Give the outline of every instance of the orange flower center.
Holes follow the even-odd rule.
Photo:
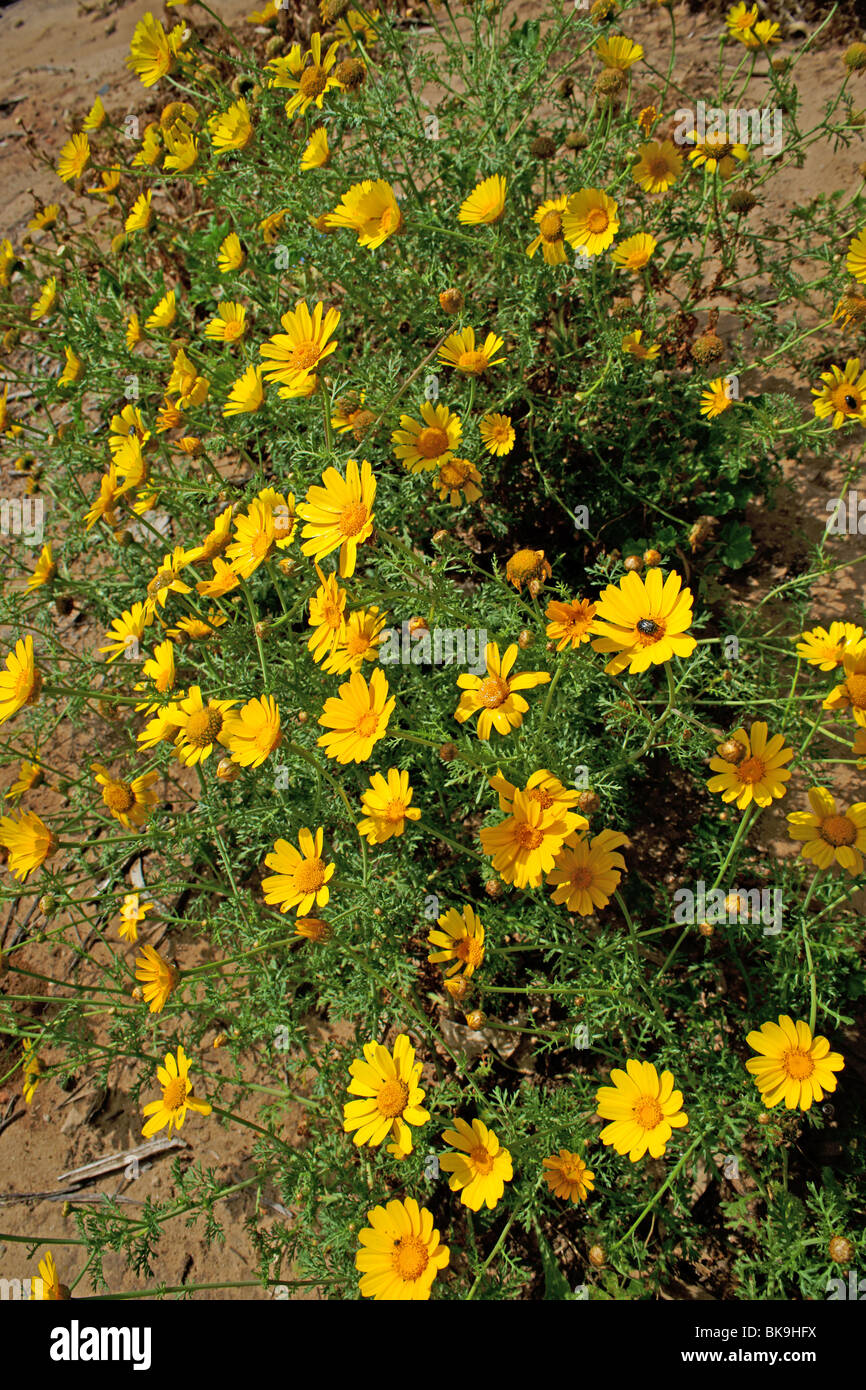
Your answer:
[[[377,1106],[382,1116],[393,1119],[400,1116],[408,1103],[409,1093],[408,1087],[404,1081],[395,1078],[388,1081],[381,1087],[376,1099]]]
[[[406,810],[404,802],[400,799],[394,799],[388,803],[385,812],[385,818],[390,822],[395,823],[404,819]]]
[[[449,442],[447,432],[439,427],[427,427],[421,431],[417,438],[416,447],[419,453],[428,460],[440,455],[448,450]]]
[[[544,810],[549,809],[554,803],[553,799],[542,787],[535,787],[529,793],[529,798],[539,803]]]
[[[651,618],[643,618],[635,624],[635,633],[638,644],[645,647],[657,643],[665,636],[665,626]]]
[[[491,675],[482,681],[477,692],[477,699],[482,706],[488,709],[498,708],[506,701],[510,693],[508,683],[499,676]]]
[[[649,174],[653,180],[660,181],[668,178],[671,172],[667,160],[664,155],[659,153],[648,157],[646,161],[646,167]]]
[[[13,699],[17,702],[30,704],[34,703],[40,692],[42,684],[42,678],[40,673],[25,666],[15,677]]]
[[[241,337],[244,331],[244,321],[237,319],[226,321],[223,331],[225,341],[234,341]]]
[[[862,674],[849,675],[844,684],[850,700],[853,705],[858,708],[866,708],[866,675]]]
[[[815,1069],[815,1064],[810,1054],[799,1048],[791,1050],[785,1054],[782,1060],[785,1072],[792,1080],[801,1081],[807,1079],[812,1075]]]
[[[663,1118],[663,1113],[657,1098],[650,1096],[641,1096],[633,1108],[633,1116],[636,1123],[645,1130],[652,1130],[660,1124]]]
[[[164,1089],[163,1102],[165,1108],[173,1112],[178,1110],[184,1105],[187,1095],[187,1084],[186,1079],[179,1077],[171,1079]]]
[[[569,1182],[576,1183],[581,1183],[585,1169],[584,1165],[580,1159],[572,1154],[561,1160],[561,1172],[564,1179]]]
[[[343,535],[349,537],[356,535],[363,527],[367,521],[369,513],[367,508],[362,502],[351,502],[343,509],[340,519],[340,528]]]
[[[488,365],[488,359],[485,353],[478,350],[461,352],[458,359],[458,368],[469,373],[479,373],[485,370]]]
[[[602,208],[592,208],[588,213],[585,220],[587,229],[594,234],[602,234],[607,228],[609,223],[609,219],[606,211]]]
[[[310,341],[294,345],[289,355],[289,366],[298,370],[308,370],[317,364],[321,352],[318,343]]]
[[[429,1262],[429,1255],[426,1247],[420,1236],[409,1234],[401,1237],[397,1240],[391,1257],[393,1270],[404,1282],[412,1282],[421,1277]]]
[[[130,809],[135,803],[135,798],[130,785],[125,782],[113,782],[103,788],[103,798],[107,806],[113,811],[123,813]]]
[[[739,781],[753,785],[761,781],[766,773],[766,766],[762,759],[752,755],[734,768],[735,774]]]
[[[468,475],[468,469],[464,461],[453,459],[441,466],[439,476],[440,485],[451,488],[459,488],[465,482]]]
[[[214,743],[222,729],[223,721],[222,712],[215,708],[209,706],[190,716],[186,724],[185,735],[186,742],[197,748],[204,748]]]
[[[483,947],[476,937],[465,937],[460,940],[455,949],[456,956],[462,961],[474,969],[480,965],[483,959]]]
[[[733,149],[733,145],[721,136],[708,136],[705,141],[703,147],[705,155],[709,158],[714,158],[720,160],[730,155]]]
[[[363,738],[369,738],[377,731],[379,722],[379,716],[376,711],[372,710],[362,715],[355,728],[356,733]]]
[[[320,95],[327,87],[327,75],[322,67],[314,65],[304,70],[299,83],[301,93],[308,98],[313,99]]]
[[[857,840],[857,826],[845,815],[834,815],[823,820],[820,827],[820,834],[823,839],[833,846],[851,845]]]
[[[515,837],[520,848],[526,850],[536,850],[542,843],[544,837],[542,831],[527,823],[517,825],[515,832]]]
[[[554,243],[563,239],[563,226],[561,213],[552,209],[543,215],[538,226],[542,237],[547,243]]]
[[[323,885],[325,867],[322,859],[316,858],[314,859],[305,859],[298,865],[293,874],[294,884],[299,891],[307,894],[315,892]]]
[[[494,1158],[483,1145],[478,1145],[469,1153],[469,1159],[478,1173],[483,1176],[489,1175],[493,1169],[494,1165]]]

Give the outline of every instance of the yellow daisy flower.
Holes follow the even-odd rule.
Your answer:
[[[82,123],[82,130],[87,132],[99,130],[104,123],[106,118],[105,109],[101,97],[97,95],[87,115]]]
[[[414,1198],[391,1200],[386,1207],[378,1206],[367,1212],[369,1225],[359,1232],[360,1249],[356,1255],[356,1267],[361,1273],[359,1288],[362,1295],[378,1301],[425,1301],[430,1299],[432,1284],[436,1276],[449,1263],[449,1249],[440,1243],[440,1235],[433,1225],[433,1215],[425,1208],[420,1208]]]
[[[643,47],[622,35],[612,35],[608,37],[599,39],[595,46],[595,51],[602,61],[606,68],[624,72],[644,57]]]
[[[611,260],[617,267],[635,273],[644,268],[649,262],[657,248],[657,240],[649,233],[637,233],[618,244],[611,254]]]
[[[342,579],[355,573],[358,546],[371,536],[373,529],[373,507],[376,491],[376,481],[368,460],[362,460],[360,470],[356,459],[348,459],[345,480],[334,467],[327,468],[322,475],[322,486],[310,485],[305,502],[298,506],[298,514],[304,522],[302,551],[317,563],[339,547],[338,573]]]
[[[665,193],[679,178],[683,167],[683,158],[676,146],[671,140],[653,140],[641,145],[637,152],[637,159],[631,170],[632,178],[647,192],[653,194]]]
[[[479,424],[479,432],[485,449],[493,455],[504,456],[511,452],[514,446],[516,436],[510,416],[493,412],[483,416]]]
[[[733,404],[733,398],[730,392],[730,384],[726,378],[719,377],[711,381],[701,394],[700,414],[710,419],[715,419]]]
[[[129,232],[148,229],[152,219],[152,191],[148,190],[136,199],[124,223],[124,231]]]
[[[5,799],[17,800],[29,790],[41,783],[44,778],[44,772],[40,763],[26,759],[20,759],[18,775],[9,790],[5,795]],[[38,756],[35,751],[34,757]]]
[[[866,226],[855,235],[849,246],[846,258],[846,269],[859,283],[866,283]]]
[[[186,766],[195,766],[208,758],[217,743],[227,746],[226,724],[228,712],[234,708],[235,701],[209,699],[206,705],[203,700],[200,687],[196,685],[190,687],[187,697],[178,701],[172,708],[172,715],[180,730],[175,745],[177,758]]]
[[[24,592],[29,593],[51,582],[57,574],[57,566],[53,559],[51,542],[42,548],[33,571],[28,580]]]
[[[541,203],[532,216],[539,229],[538,234],[526,248],[526,253],[531,259],[541,247],[545,264],[554,265],[566,263],[565,239],[563,227],[563,217],[568,201],[565,195]]]
[[[30,320],[35,322],[47,316],[54,307],[57,297],[57,277],[51,276],[44,283],[41,288],[40,293],[30,312]]]
[[[217,255],[217,263],[220,274],[229,274],[238,270],[245,264],[246,254],[238,236],[234,233],[230,233],[221,243]]]
[[[470,1124],[461,1119],[455,1120],[453,1128],[444,1130],[443,1139],[457,1151],[446,1153],[440,1160],[440,1168],[451,1175],[448,1185],[453,1192],[460,1192],[460,1202],[472,1211],[479,1211],[483,1205],[492,1210],[503,1196],[505,1183],[511,1181],[514,1172],[509,1150],[501,1148],[497,1135],[476,1117]]]
[[[265,865],[276,872],[262,880],[262,887],[266,903],[277,906],[282,914],[293,907],[299,917],[309,915],[314,907],[326,907],[330,897],[328,884],[335,871],[335,864],[326,864],[322,857],[324,831],[320,826],[313,837],[309,829],[301,828],[298,834],[299,850],[281,837],[275,842],[273,851],[266,856]]]
[[[11,874],[22,882],[56,852],[58,845],[56,836],[35,812],[24,811],[0,817],[0,843],[8,852],[7,868]]]
[[[323,669],[330,674],[344,675],[354,671],[361,671],[364,660],[373,661],[378,660],[378,651],[387,615],[383,613],[374,605],[367,609],[357,610],[351,613],[340,629],[335,643],[323,662]]]
[[[157,1068],[157,1077],[163,1092],[161,1099],[144,1106],[143,1115],[149,1116],[141,1132],[145,1138],[150,1138],[167,1126],[169,1135],[174,1127],[179,1132],[185,1121],[188,1109],[204,1116],[212,1114],[212,1105],[195,1097],[189,1079],[190,1061],[179,1044],[176,1057],[170,1053],[165,1055],[165,1066]]]
[[[610,246],[619,227],[617,203],[601,190],[593,188],[583,188],[569,198],[563,216],[563,233],[565,238],[573,247],[581,249],[591,256],[598,255]]]
[[[831,1051],[829,1041],[821,1035],[813,1036],[807,1023],[793,1020],[789,1015],[780,1015],[777,1023],[767,1022],[747,1035],[747,1043],[759,1055],[748,1059],[745,1064],[748,1071],[753,1075],[764,1105],[771,1109],[783,1100],[787,1109],[809,1110],[813,1103],[822,1103],[825,1093],[833,1093],[837,1087],[836,1073],[844,1068],[844,1060],[841,1054]]]
[[[82,374],[83,365],[81,360],[70,346],[64,345],[65,366],[58,380],[58,385],[63,386],[74,384]]]
[[[230,751],[232,760],[244,767],[259,767],[282,742],[281,722],[278,706],[273,696],[263,696],[250,699],[238,711],[227,716],[224,729],[226,745]]]
[[[546,875],[546,883],[553,888],[552,901],[557,904],[564,904],[568,910],[586,916],[607,905],[621,880],[621,873],[626,867],[624,859],[617,851],[619,847],[629,844],[627,837],[619,832],[605,829],[591,839],[585,834],[571,834],[565,841],[555,860],[554,868]]]
[[[307,171],[326,166],[330,161],[330,152],[327,135],[327,130],[323,125],[314,130],[301,156],[300,163],[300,170]]]
[[[300,45],[294,43],[288,55],[275,58],[268,63],[265,70],[273,74],[269,82],[272,87],[293,89],[294,94],[285,105],[286,115],[290,118],[303,113],[313,104],[321,110],[327,92],[335,88],[340,89],[340,84],[333,70],[337,61],[338,41],[331,43],[323,59],[321,33],[317,30],[311,36],[309,49],[302,56]]]
[[[428,945],[434,949],[426,956],[429,964],[448,962],[448,967],[444,972],[448,978],[462,971],[464,978],[468,979],[484,961],[484,926],[471,905],[465,904],[461,910],[450,908],[437,919],[437,928],[431,928],[427,938]]]
[[[390,236],[400,231],[403,225],[403,217],[390,184],[384,178],[375,181],[367,180],[352,186],[343,196],[341,203],[324,218],[330,228],[347,227],[357,232],[359,245],[371,250],[378,248]]]
[[[813,787],[807,793],[812,812],[795,812],[787,815],[792,840],[804,842],[801,852],[802,857],[813,862],[818,868],[826,870],[836,863],[854,877],[863,871],[863,851],[866,846],[866,802],[852,804],[847,811],[840,812],[831,793],[824,787]]]
[[[752,723],[749,733],[742,727],[737,729],[710,760],[710,768],[715,774],[706,784],[712,793],[721,793],[724,803],[734,802],[742,811],[753,801],[761,808],[771,805],[772,800],[785,796],[786,784],[792,773],[783,765],[794,756],[793,750],[784,746],[784,735],[778,734],[767,740],[768,727],[765,722],[757,721]],[[731,761],[730,744],[742,745],[742,755]]]
[[[215,113],[207,120],[207,128],[210,133],[212,143],[216,152],[220,153],[231,150],[239,150],[245,148],[252,138],[253,128],[248,104],[245,98],[241,98],[224,112]]]
[[[621,339],[621,347],[623,352],[640,360],[655,360],[660,352],[660,345],[656,344],[644,345],[642,342],[643,330],[637,329]]]
[[[809,664],[825,672],[831,671],[843,664],[845,651],[860,644],[863,640],[864,630],[858,625],[848,622],[833,621],[828,629],[818,626],[801,634],[800,640],[795,638],[797,654]]]
[[[39,1277],[31,1281],[30,1300],[35,1301],[65,1301],[71,1298],[70,1288],[60,1283],[56,1266],[52,1253],[48,1251],[45,1257],[38,1263]]]
[[[855,646],[849,646],[843,655],[842,662],[845,674],[843,679],[830,693],[823,702],[823,709],[850,709],[857,724],[866,729],[866,644],[859,644]]]
[[[395,705],[395,697],[388,698],[389,685],[380,667],[373,671],[369,685],[360,672],[354,673],[349,681],[340,686],[338,697],[331,697],[326,700],[323,712],[318,721],[319,725],[333,731],[319,737],[317,742],[329,758],[334,758],[341,764],[367,761],[376,743],[385,736],[388,724]]]
[[[167,1001],[179,982],[179,975],[176,969],[151,946],[146,944],[141,947],[142,954],[136,959],[135,977],[142,983],[142,992],[144,1000],[149,1006],[149,1012],[157,1013],[162,1011]]]
[[[557,651],[561,652],[568,647],[576,650],[581,644],[590,642],[590,633],[597,609],[595,604],[586,599],[576,599],[567,602],[552,600],[548,605],[544,615],[548,620],[546,628],[546,637],[555,643]]]
[[[125,895],[118,913],[118,933],[119,937],[133,944],[138,940],[138,926],[145,918],[148,912],[155,908],[152,902],[141,903],[138,892]]]
[[[575,827],[575,817],[555,798],[548,806],[543,799],[531,796],[531,790],[520,790],[515,788],[509,814],[502,822],[480,830],[480,839],[484,853],[491,857],[494,870],[507,882],[521,888],[539,886],[545,874],[553,869],[556,857],[564,842]]]
[[[101,763],[92,763],[91,769],[96,775],[97,784],[102,788],[102,799],[109,812],[126,829],[139,829],[146,824],[159,800],[158,794],[152,789],[159,776],[158,771],[151,771],[131,781],[113,778]]]
[[[412,1152],[413,1144],[410,1126],[421,1126],[429,1121],[431,1114],[421,1106],[425,1092],[418,1086],[423,1064],[415,1061],[415,1052],[407,1035],[401,1033],[395,1041],[392,1053],[375,1040],[363,1046],[363,1059],[353,1060],[349,1069],[352,1080],[348,1087],[349,1094],[360,1098],[348,1102],[343,1106],[344,1132],[352,1134],[355,1146],[377,1147],[390,1135],[393,1142],[387,1148],[394,1157],[403,1158]]]
[[[565,1149],[559,1149],[558,1155],[542,1159],[545,1180],[552,1195],[576,1204],[587,1199],[588,1193],[594,1189],[594,1174],[579,1155]]]
[[[452,413],[446,405],[424,401],[420,408],[421,422],[407,414],[400,415],[400,427],[391,434],[394,456],[402,461],[404,466],[411,474],[434,469],[459,446],[462,432],[462,423],[459,416]]]
[[[233,384],[222,412],[225,417],[245,413],[254,413],[260,408],[264,401],[263,369],[251,364]]]
[[[689,138],[694,147],[688,154],[689,161],[697,168],[704,168],[711,173],[718,173],[720,178],[729,179],[736,170],[737,161],[746,162],[749,158],[749,152],[745,145],[728,140],[724,135],[707,134],[701,142],[693,135]]]
[[[70,182],[81,177],[84,170],[90,162],[91,152],[90,142],[86,133],[77,133],[72,135],[60,151],[56,173],[65,182]]]
[[[232,301],[221,301],[216,314],[205,327],[204,335],[211,340],[232,343],[239,341],[246,331],[246,308],[243,304]]]
[[[407,821],[415,821],[420,818],[421,810],[410,805],[413,795],[408,772],[390,768],[385,776],[377,772],[371,776],[369,788],[362,793],[361,802],[365,815],[357,824],[358,830],[371,845],[381,844],[393,836],[403,835]]]
[[[338,586],[336,573],[325,577],[317,563],[316,568],[320,584],[310,601],[308,624],[314,630],[308,641],[308,648],[317,663],[322,661],[333,653],[344,625],[343,616],[347,599],[346,591]]]
[[[285,332],[274,336],[259,348],[260,356],[271,365],[264,369],[265,378],[292,386],[306,379],[328,357],[335,351],[338,344],[331,340],[341,317],[339,310],[331,308],[325,314],[323,302],[318,302],[311,315],[305,301],[299,301],[294,309],[280,317]]]
[[[136,25],[130,47],[130,53],[126,59],[126,66],[137,75],[142,85],[149,88],[173,70],[182,45],[183,25],[177,25],[169,34],[149,11]]]
[[[5,656],[5,670],[0,671],[0,724],[5,722],[26,705],[33,704],[38,700],[42,687],[42,674],[36,669],[32,636],[18,640],[14,649]]]
[[[134,659],[139,655],[141,640],[147,627],[152,624],[154,613],[152,605],[138,602],[129,610],[125,610],[121,616],[113,620],[110,628],[106,635],[106,645],[99,648],[100,653],[110,653],[108,660],[112,662],[122,655],[127,659]]]
[[[22,1064],[24,1072],[23,1089],[24,1100],[27,1105],[31,1104],[36,1090],[40,1082],[42,1071],[42,1064],[33,1050],[33,1045],[30,1039],[26,1038],[22,1040],[23,1057]]]
[[[649,570],[645,580],[632,570],[616,585],[607,585],[598,598],[592,631],[602,635],[591,643],[595,651],[615,654],[605,667],[607,673],[617,675],[627,668],[633,674],[647,670],[650,666],[668,661],[675,656],[686,659],[694,652],[697,640],[686,633],[692,619],[692,595],[690,589],[682,589],[680,576],[673,572],[665,579],[660,569],[655,567]]]
[[[32,232],[52,228],[56,225],[60,212],[60,204],[55,203],[41,207],[28,224],[28,230]]]
[[[166,328],[172,325],[176,317],[176,291],[172,290],[166,293],[158,303],[145,321],[145,329],[149,330]]]
[[[500,220],[504,212],[507,183],[506,178],[501,175],[492,175],[479,183],[475,188],[463,201],[458,212],[459,223],[470,225],[492,224]]]
[[[621,1155],[627,1154],[633,1163],[638,1161],[648,1152],[652,1158],[662,1157],[674,1129],[688,1125],[688,1115],[682,1110],[683,1094],[674,1088],[674,1079],[671,1071],[663,1071],[660,1078],[653,1063],[628,1059],[625,1071],[615,1067],[609,1076],[614,1086],[600,1088],[597,1094],[598,1116],[611,1122],[600,1133],[601,1142],[612,1147]]]
[[[470,326],[449,335],[439,350],[439,359],[445,365],[453,366],[457,370],[470,375],[481,374],[490,367],[500,363],[505,359],[496,355],[504,345],[504,340],[491,332],[486,335],[483,345],[476,347],[475,330]]]
[[[839,429],[843,424],[855,419],[861,424],[866,424],[866,370],[861,372],[861,361],[859,357],[847,359],[844,370],[834,364],[828,372],[821,373],[821,379],[825,384],[820,388],[812,388],[814,414],[820,419],[832,418],[832,429]]]
[[[510,675],[518,654],[517,643],[509,645],[501,659],[498,644],[488,643],[485,653],[487,673],[483,678],[466,672],[458,676],[458,687],[464,692],[454,713],[455,720],[462,723],[478,713],[477,734],[479,739],[488,740],[493,729],[503,735],[520,726],[529,707],[524,698],[517,692],[530,689],[550,681],[550,674],[546,672],[527,672]]]
[[[460,506],[463,502],[470,503],[476,500],[482,495],[480,470],[469,460],[451,455],[445,457],[439,465],[438,473],[433,485],[437,489],[440,501],[448,500],[451,506]]]

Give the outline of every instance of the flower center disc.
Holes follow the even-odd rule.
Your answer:
[[[308,370],[316,364],[319,358],[320,352],[318,344],[314,342],[308,341],[294,346],[290,355],[290,366],[300,370]]]
[[[401,799],[396,799],[389,802],[386,808],[385,816],[388,821],[395,823],[401,821],[405,816],[405,804]]]
[[[480,704],[489,709],[497,708],[503,704],[510,694],[508,683],[497,676],[489,676],[480,683],[477,695]]]
[[[810,1055],[799,1049],[790,1051],[786,1054],[783,1061],[784,1069],[789,1077],[797,1081],[808,1079],[814,1071],[814,1063]]]
[[[419,453],[424,457],[430,459],[440,455],[448,450],[449,444],[447,433],[439,427],[427,427],[421,431],[417,438],[416,447]]]
[[[460,940],[455,949],[455,953],[459,959],[474,969],[480,965],[483,958],[483,948],[477,939],[473,937],[467,937]]]
[[[175,1111],[182,1107],[186,1099],[187,1093],[187,1084],[185,1079],[178,1077],[172,1079],[164,1089],[163,1103],[168,1110]]]
[[[543,833],[539,830],[531,825],[523,823],[516,828],[515,836],[520,847],[525,850],[533,850],[539,847],[543,840]]]
[[[483,1176],[489,1175],[494,1166],[494,1159],[483,1145],[479,1145],[470,1152],[469,1157],[477,1172]]]
[[[380,1090],[377,1096],[377,1106],[382,1116],[393,1119],[400,1116],[408,1103],[409,1091],[406,1083],[396,1078],[385,1083]]]
[[[463,370],[470,373],[480,373],[488,366],[488,360],[485,354],[480,351],[476,350],[474,351],[465,351],[461,353],[458,362],[458,366]]]
[[[857,826],[844,815],[830,816],[822,822],[820,831],[822,839],[835,846],[849,845],[855,842],[857,835]]]
[[[197,747],[206,747],[214,742],[222,729],[223,721],[223,715],[219,710],[208,707],[191,715],[187,723],[185,732],[187,742]]]
[[[570,876],[570,881],[573,886],[580,889],[588,889],[591,885],[593,878],[592,869],[587,865],[577,867]]]
[[[593,208],[588,213],[586,219],[586,225],[590,232],[594,234],[601,234],[608,228],[608,217],[606,212],[601,208]]]
[[[372,736],[376,731],[378,727],[379,717],[375,711],[369,711],[360,718],[356,727],[356,732],[361,736],[366,738]]]
[[[563,239],[562,215],[557,211],[551,210],[543,216],[539,224],[540,233],[545,241],[552,243]]]
[[[136,800],[129,784],[124,782],[119,782],[111,784],[104,789],[104,799],[109,808],[114,811],[125,812],[133,806]]]
[[[735,770],[737,778],[744,783],[755,784],[763,778],[766,770],[764,762],[753,755],[738,765]]]
[[[399,1277],[407,1283],[418,1279],[424,1271],[429,1261],[429,1256],[426,1248],[420,1237],[412,1234],[401,1237],[396,1243],[392,1256],[393,1268]]]
[[[663,1115],[661,1107],[657,1099],[653,1097],[643,1096],[635,1105],[633,1113],[635,1122],[645,1130],[652,1130],[662,1121]]]
[[[866,708],[866,675],[860,674],[853,674],[846,679],[845,686],[852,704],[859,708]]]
[[[305,97],[315,98],[325,91],[327,84],[327,75],[320,66],[312,66],[304,71],[299,82],[300,89]]]
[[[354,536],[361,530],[368,518],[368,510],[361,502],[354,502],[347,505],[341,513],[340,525],[342,534],[346,536]]]
[[[321,859],[304,859],[297,867],[294,873],[295,886],[301,891],[308,893],[313,892],[322,886],[324,878],[324,865]]]

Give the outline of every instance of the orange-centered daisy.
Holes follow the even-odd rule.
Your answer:
[[[694,650],[697,640],[686,634],[692,619],[692,597],[690,589],[682,589],[679,575],[673,572],[665,579],[660,569],[655,567],[649,571],[645,580],[632,570],[616,585],[609,585],[601,592],[591,630],[601,637],[592,643],[594,650],[606,653],[616,653],[604,668],[609,674],[617,675],[627,668],[632,673],[637,673],[678,656],[686,659]]]
[[[835,1091],[837,1086],[836,1073],[844,1068],[844,1060],[841,1054],[831,1051],[829,1041],[823,1036],[813,1036],[807,1023],[781,1014],[777,1023],[767,1022],[746,1037],[750,1047],[760,1055],[748,1059],[744,1065],[754,1077],[764,1105],[771,1108],[783,1100],[787,1109],[809,1110],[813,1103],[821,1103],[825,1093]]]
[[[266,856],[264,864],[276,872],[263,880],[262,887],[266,903],[279,906],[281,914],[294,906],[298,916],[306,916],[316,907],[326,907],[330,897],[328,883],[335,871],[335,864],[326,864],[322,856],[324,830],[319,826],[314,837],[308,828],[302,828],[298,835],[299,850],[281,837],[275,842],[273,851]]]
[[[742,811],[753,801],[761,808],[771,805],[771,800],[781,798],[786,792],[785,784],[790,778],[792,772],[783,765],[794,756],[793,750],[785,747],[784,736],[779,733],[767,740],[768,727],[765,722],[755,721],[748,734],[743,727],[736,729],[728,741],[717,748],[717,753],[710,761],[710,767],[715,774],[706,784],[711,792],[720,793],[726,803],[734,802]],[[739,744],[742,749],[742,757],[730,759],[729,744]]]
[[[687,1126],[688,1118],[682,1108],[683,1094],[674,1088],[674,1079],[671,1071],[663,1071],[660,1077],[653,1063],[628,1059],[625,1071],[615,1067],[609,1076],[614,1086],[600,1088],[597,1094],[598,1116],[611,1122],[600,1133],[601,1142],[612,1147],[621,1155],[627,1154],[632,1162],[638,1162],[648,1151],[652,1158],[660,1158],[664,1153],[673,1129]]]
[[[853,876],[863,872],[863,851],[866,847],[866,803],[856,803],[843,812],[838,809],[835,799],[825,787],[813,787],[807,793],[812,812],[795,812],[788,815],[789,834],[792,839],[804,842],[800,854],[821,869],[829,869],[835,862]]]
[[[501,659],[498,644],[489,643],[485,655],[487,672],[484,678],[467,673],[458,676],[458,687],[464,691],[453,717],[462,723],[478,713],[477,733],[480,740],[488,740],[493,729],[502,734],[508,734],[512,728],[519,727],[529,706],[518,692],[549,682],[551,678],[548,672],[526,672],[514,675],[510,674],[517,658],[518,648],[516,643],[509,646]]]
[[[421,1106],[425,1092],[418,1086],[423,1064],[415,1061],[415,1052],[407,1035],[399,1034],[391,1054],[382,1044],[372,1041],[363,1046],[363,1059],[354,1059],[349,1068],[352,1080],[348,1088],[350,1094],[360,1098],[346,1103],[343,1108],[345,1132],[353,1134],[353,1143],[378,1147],[390,1133],[393,1141],[387,1148],[395,1157],[402,1158],[412,1152],[413,1144],[410,1126],[421,1126],[430,1119],[430,1113]]]

